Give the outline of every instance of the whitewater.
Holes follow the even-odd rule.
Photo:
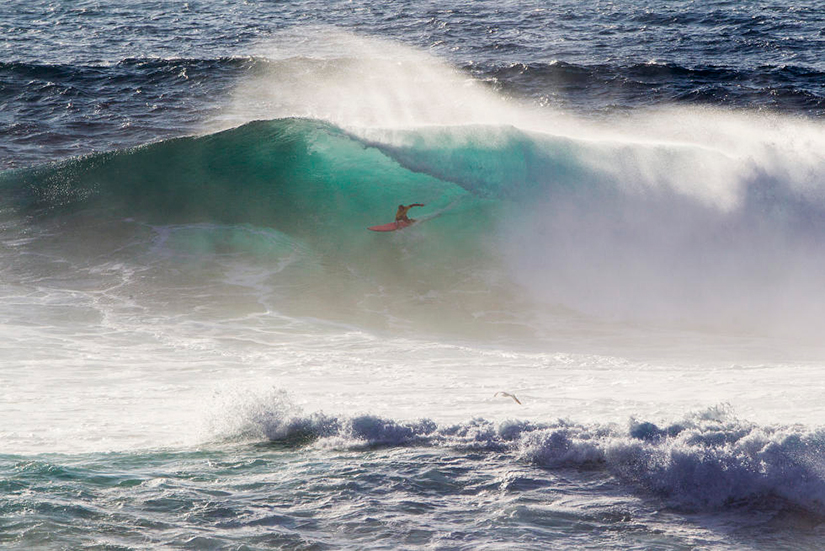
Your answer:
[[[562,5],[515,16],[514,6],[463,11],[398,3],[386,8],[334,5],[335,25],[318,15],[295,24],[306,3],[260,10],[208,2],[173,15],[150,3],[135,8],[155,23],[151,32],[109,3],[84,2],[76,9],[38,4],[0,17],[7,53],[0,60],[3,105],[0,188],[0,543],[10,549],[820,549],[825,535],[825,432],[822,427],[825,236],[825,138],[817,99],[821,62],[800,57],[793,66],[748,52],[750,32],[776,32],[791,55],[790,17],[715,7],[714,18],[685,1],[680,15],[655,4],[600,7],[590,20]],[[640,60],[635,39],[617,45],[628,59],[599,66],[596,49],[540,56],[561,43],[553,22],[576,21],[567,31],[596,45],[614,20],[656,28],[682,25],[707,43],[722,17],[742,57],[724,52],[708,67],[655,41],[665,61]],[[391,221],[397,205],[417,202],[417,225],[386,235],[365,228]],[[116,39],[98,54],[82,45],[105,43],[102,30],[113,22],[143,48],[139,56]],[[474,43],[474,24],[499,33]],[[53,40],[65,44],[61,59],[50,59]],[[197,42],[208,27],[217,43]],[[178,27],[179,41],[157,38]]]

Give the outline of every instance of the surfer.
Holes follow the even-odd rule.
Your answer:
[[[410,209],[414,207],[421,207],[426,206],[423,204],[415,203],[407,206],[403,205],[399,205],[396,213],[395,220],[397,222],[402,221],[411,223],[415,221],[414,219],[410,219],[407,214]]]

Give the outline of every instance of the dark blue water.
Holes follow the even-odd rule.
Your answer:
[[[98,1],[7,0],[0,7],[0,523],[0,546],[16,549],[821,549],[825,540],[825,474],[821,395],[825,205],[825,10],[815,1],[534,2]],[[411,230],[378,236],[365,227],[390,220],[398,202],[426,202]]]
[[[125,7],[113,2],[11,2],[0,11],[0,167],[24,166],[74,155],[128,146],[192,132],[220,106],[236,81],[260,70],[261,43],[284,29],[312,25],[332,25],[368,36],[387,38],[426,50],[505,94],[591,116],[636,108],[675,103],[777,111],[807,117],[821,116],[825,103],[825,65],[821,53],[825,44],[825,16],[817,2],[753,2],[597,2],[586,7],[577,2],[459,3],[448,8],[439,3],[279,2],[188,2],[172,7],[164,2],[139,2]]]

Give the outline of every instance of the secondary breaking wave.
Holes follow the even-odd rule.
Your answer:
[[[566,469],[597,470],[611,474],[642,493],[663,499],[669,506],[685,511],[713,511],[734,507],[775,507],[805,510],[816,515],[825,515],[825,465],[822,460],[825,449],[825,433],[820,429],[809,429],[798,426],[760,426],[737,418],[728,407],[720,406],[692,414],[678,422],[663,426],[635,419],[625,424],[580,424],[566,419],[545,423],[514,420],[496,423],[480,419],[458,424],[440,424],[431,420],[400,421],[369,415],[351,416],[331,416],[323,413],[303,414],[280,392],[260,400],[243,404],[216,434],[218,438],[230,440],[264,440],[285,445],[348,449],[415,446],[448,448],[506,454],[507,458],[555,471]]]

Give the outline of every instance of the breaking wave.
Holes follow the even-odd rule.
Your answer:
[[[408,446],[441,447],[503,454],[502,461],[514,460],[551,470],[576,469],[604,471],[642,493],[663,499],[668,505],[681,510],[709,511],[732,507],[759,507],[772,506],[800,508],[816,515],[825,515],[825,432],[798,426],[762,426],[740,419],[725,405],[689,415],[679,422],[662,426],[633,418],[625,424],[580,424],[566,419],[547,423],[513,420],[496,423],[482,419],[456,424],[440,424],[431,420],[399,421],[371,415],[333,416],[322,413],[304,414],[280,391],[258,399],[241,403],[214,430],[218,438],[251,440],[262,439],[278,444],[348,449]]]
[[[432,290],[451,277],[453,288],[463,285],[454,274],[470,274],[473,281],[495,281],[497,297],[520,297],[516,309],[560,306],[606,319],[648,321],[798,334],[816,334],[825,319],[818,275],[825,269],[825,253],[820,244],[825,228],[825,158],[817,147],[822,137],[814,123],[744,119],[730,114],[665,112],[644,139],[623,133],[628,128],[574,135],[503,125],[469,125],[404,128],[346,128],[318,120],[294,118],[258,121],[211,135],[175,139],[126,150],[88,156],[31,169],[5,171],[0,180],[17,212],[42,222],[84,215],[163,226],[200,225],[199,241],[209,240],[208,228],[241,225],[274,230],[359,278],[367,277],[390,286],[403,279],[391,267],[407,254],[424,262],[403,261],[416,280]],[[419,227],[393,235],[376,236],[364,228],[391,220],[398,203],[422,202]],[[687,128],[681,141],[657,135],[661,127],[705,121],[717,126]]]

